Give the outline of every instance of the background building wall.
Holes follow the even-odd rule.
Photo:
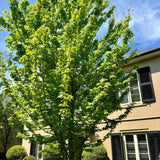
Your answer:
[[[156,102],[148,104],[142,103],[136,104],[133,108],[129,114],[126,119],[122,120],[122,122],[114,129],[113,133],[121,133],[122,136],[125,133],[131,132],[134,133],[152,131],[160,131],[160,52],[158,52],[157,51],[156,56],[152,57],[150,55],[149,59],[145,58],[145,54],[143,60],[142,56],[140,61],[138,57],[136,62],[136,60],[134,60],[134,63],[129,66],[125,67],[126,70],[132,69],[131,68],[134,64],[138,65],[140,68],[150,66],[151,74]],[[109,158],[112,160],[111,142],[111,138],[108,138],[104,143],[104,145],[107,150]],[[112,118],[117,117],[119,114],[123,112],[124,111],[120,111],[116,112],[110,116]],[[106,135],[107,131],[103,131],[98,133],[101,139],[102,138]],[[101,124],[99,126],[101,127],[105,124]],[[126,105],[122,106],[125,107],[125,106]]]

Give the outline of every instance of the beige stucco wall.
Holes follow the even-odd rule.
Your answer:
[[[123,122],[118,125],[114,131],[114,133],[121,133],[122,137],[124,133],[130,133],[128,132],[136,133],[140,132],[155,131],[160,131],[160,119],[153,119],[149,120],[141,120],[135,121]],[[110,159],[111,160],[112,160],[111,143],[111,141],[110,136],[104,143],[104,145],[107,150],[108,155]],[[99,133],[101,132],[97,133],[101,136],[99,137],[102,138],[106,135],[106,133],[104,130],[103,132]]]
[[[121,133],[123,136],[123,133],[132,132],[137,132],[156,131],[160,131],[160,84],[160,52],[156,52],[154,57],[149,56],[148,55],[140,58],[136,58],[138,59],[133,61],[135,62],[129,66],[125,67],[125,69],[129,69],[135,64],[139,65],[140,69],[142,67],[150,66],[153,85],[156,101],[156,102],[148,104],[146,104],[140,103],[135,106],[127,117],[127,118],[122,121],[114,130],[113,133]],[[107,150],[110,160],[112,160],[111,143],[111,141],[109,137],[104,143],[105,146]],[[98,133],[101,139],[102,138],[106,135],[107,131],[103,131]],[[112,118],[117,116],[124,111],[120,111],[111,115]],[[102,127],[103,125],[104,124],[99,125]]]
[[[22,144],[22,146],[24,146],[26,150],[28,155],[30,155],[31,143],[30,144],[29,140],[27,140],[23,139]],[[49,136],[49,135],[44,132],[45,131],[40,130],[36,132],[37,134]]]
[[[31,145],[28,140],[23,139],[22,144],[22,146],[24,146],[26,150],[28,155],[30,155],[30,145]]]

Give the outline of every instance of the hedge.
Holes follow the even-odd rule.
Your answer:
[[[22,160],[36,160],[36,158],[32,155],[24,157],[24,159]]]
[[[22,160],[26,155],[27,157],[27,153],[26,150],[23,146],[19,145],[16,145],[10,148],[9,149],[6,154],[7,159],[10,160]]]
[[[97,145],[99,146],[93,145],[89,146],[91,147],[86,147],[82,154],[82,160],[109,160],[108,155],[107,157],[107,152],[103,145]]]

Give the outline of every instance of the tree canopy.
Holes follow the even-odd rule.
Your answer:
[[[1,30],[9,31],[9,35],[6,39],[9,57],[8,60],[1,56],[0,75],[4,93],[12,98],[16,105],[15,112],[20,122],[26,127],[21,132],[21,137],[29,139],[38,143],[58,142],[61,151],[65,160],[80,159],[82,151],[88,138],[95,133],[98,129],[97,125],[103,121],[106,125],[101,130],[111,130],[126,116],[130,109],[127,107],[125,112],[115,119],[111,119],[107,116],[118,110],[123,110],[120,104],[129,90],[128,85],[135,70],[133,68],[126,76],[123,68],[134,56],[134,50],[127,59],[123,56],[132,49],[128,46],[132,43],[133,34],[129,26],[131,18],[128,13],[125,19],[115,23],[114,10],[115,6],[109,7],[109,0],[39,0],[34,4],[30,4],[28,0],[10,0],[10,11],[4,11],[5,17],[0,16],[0,22]],[[100,37],[96,36],[97,32],[106,21],[106,33]],[[37,133],[41,129],[47,136]],[[124,91],[120,96],[116,96],[120,91]],[[80,155],[77,156],[77,150]]]

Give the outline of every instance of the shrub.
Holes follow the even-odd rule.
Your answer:
[[[89,147],[85,147],[87,148],[83,151],[82,156],[82,160],[109,160],[108,155],[107,157],[107,152],[103,145],[94,146],[96,145],[92,145]]]
[[[45,146],[43,152],[42,150],[42,155],[44,160],[62,160],[62,156],[60,152],[60,149],[58,148],[58,144],[55,144],[51,143],[46,145]]]
[[[22,160],[36,160],[36,158],[32,155],[24,157],[24,159]]]
[[[27,153],[24,147],[20,145],[16,145],[12,147],[7,151],[6,156],[8,160],[22,160],[26,155],[27,157]]]

